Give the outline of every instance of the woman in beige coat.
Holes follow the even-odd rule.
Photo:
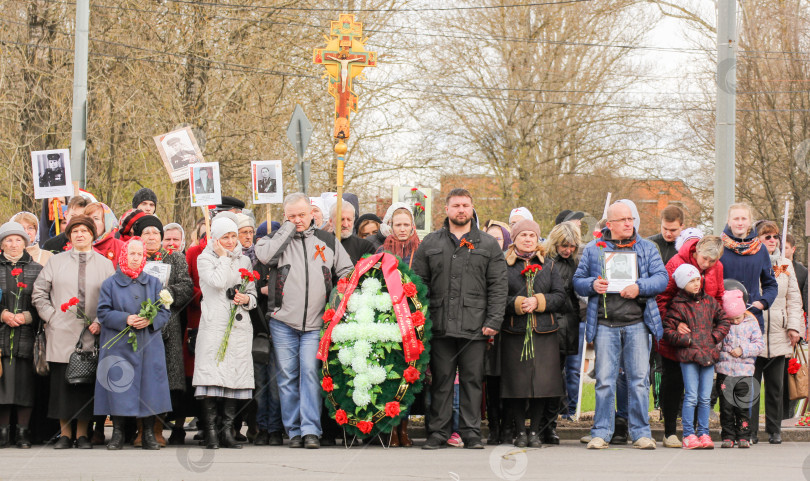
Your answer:
[[[766,430],[769,434],[769,443],[780,444],[784,386],[783,387],[786,357],[791,357],[793,349],[800,337],[799,333],[802,328],[802,299],[794,269],[790,260],[781,256],[778,227],[773,221],[763,221],[757,227],[757,233],[760,241],[766,248],[769,254],[778,286],[777,298],[763,314],[765,328],[763,334],[765,349],[757,359],[754,376],[759,383],[765,377],[765,392]],[[760,416],[751,416],[752,441],[756,439]],[[759,412],[759,397],[751,409],[755,413]]]
[[[95,238],[95,222],[89,217],[82,215],[72,217],[65,233],[73,248],[51,258],[43,269],[34,286],[32,301],[45,325],[47,343],[46,356],[50,369],[50,399],[47,416],[61,420],[61,436],[53,448],[62,449],[74,447],[71,438],[71,420],[77,419],[77,447],[85,449],[93,448],[86,435],[88,422],[93,414],[94,383],[74,385],[66,383],[65,375],[70,355],[74,351],[86,323],[75,314],[78,307],[92,322],[88,329],[92,335],[84,334],[81,345],[86,351],[93,348],[95,337],[101,331],[96,315],[96,310],[102,283],[115,272],[113,265],[108,259],[93,250],[92,243]],[[63,312],[61,306],[75,296],[79,301],[79,305]]]

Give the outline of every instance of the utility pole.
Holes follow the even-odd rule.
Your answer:
[[[734,203],[735,195],[736,89],[736,45],[737,41],[736,20],[736,0],[718,0],[717,50],[717,76],[716,141],[715,150],[716,158],[714,196],[714,233],[719,236],[724,228],[728,207]]]
[[[70,152],[71,156],[71,172],[75,185],[76,181],[79,188],[86,188],[86,156],[87,122],[87,81],[89,30],[89,0],[76,0],[76,17],[74,67],[73,98],[71,138]]]

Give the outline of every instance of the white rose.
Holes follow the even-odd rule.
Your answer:
[[[162,304],[168,309],[174,301],[173,297],[172,296],[168,290],[164,289],[162,290],[161,290],[159,294],[159,298]]]

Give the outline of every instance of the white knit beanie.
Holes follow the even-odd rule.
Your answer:
[[[679,289],[684,289],[687,284],[694,279],[700,279],[701,275],[696,267],[690,264],[683,264],[675,270],[672,277],[675,281]]]
[[[217,239],[221,238],[226,234],[231,232],[238,233],[238,229],[237,224],[230,219],[225,217],[221,217],[214,220],[211,225],[211,234],[212,238]]]

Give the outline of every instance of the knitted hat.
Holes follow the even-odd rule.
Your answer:
[[[139,209],[133,209],[126,212],[121,218],[119,225],[119,232],[120,236],[124,237],[128,237],[132,235],[132,230],[135,223],[142,217],[148,215]]]
[[[229,211],[222,211],[224,212],[220,212],[214,216],[211,220],[212,223],[218,219],[225,218],[230,219],[234,224],[238,225],[238,221],[237,214]]]
[[[743,300],[743,293],[735,288],[734,290],[726,290],[723,296],[723,309],[729,318],[737,318],[745,312],[746,308],[745,304]]]
[[[163,224],[157,216],[153,215],[144,215],[139,218],[134,224],[132,228],[132,234],[135,236],[140,237],[145,229],[148,227],[155,227],[160,232],[161,240],[163,237]]]
[[[231,232],[238,233],[238,229],[237,224],[230,219],[225,217],[219,217],[214,220],[211,225],[211,237],[214,239],[218,239],[222,237],[226,234]]]
[[[528,231],[534,232],[537,236],[539,242],[541,235],[540,228],[538,224],[532,220],[527,219],[518,222],[514,225],[511,232],[511,236],[512,240],[516,239],[521,232]]]
[[[690,264],[683,264],[675,270],[672,276],[675,281],[679,289],[684,289],[687,284],[694,279],[700,279],[701,275],[696,267]]]
[[[703,232],[699,229],[694,227],[690,227],[683,230],[679,236],[675,241],[675,248],[679,251],[684,244],[691,239],[700,239],[704,236]]]
[[[157,207],[158,200],[156,194],[151,189],[147,188],[142,188],[134,194],[132,202],[132,207],[137,208],[142,202],[147,201],[152,201],[155,205]]]
[[[24,240],[26,248],[30,243],[30,239],[24,227],[18,222],[10,221],[0,226],[0,243],[7,237],[13,235],[18,235]]]
[[[80,225],[83,225],[89,229],[94,240],[96,239],[97,235],[95,221],[91,217],[84,215],[76,215],[71,218],[69,223],[65,229],[65,235],[69,242],[71,234],[73,229]]]
[[[242,213],[236,213],[237,221],[237,225],[239,229],[246,227],[250,227],[255,228],[255,223],[253,219],[249,216]]]
[[[512,220],[514,216],[519,215],[528,220],[533,220],[533,217],[530,211],[525,207],[517,207],[510,212],[509,223],[511,224]]]

